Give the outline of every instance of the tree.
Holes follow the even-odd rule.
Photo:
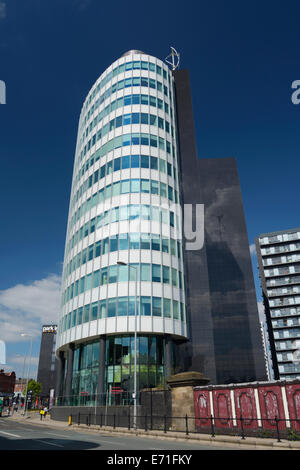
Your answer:
[[[42,388],[42,384],[34,380],[30,380],[28,383],[28,385],[26,389],[25,387],[24,394],[26,397],[27,390],[30,391],[32,391],[32,395],[35,396],[35,397],[40,395]]]

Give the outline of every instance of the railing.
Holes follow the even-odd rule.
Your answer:
[[[236,418],[209,417],[203,418],[185,416],[181,417],[155,415],[144,413],[146,414],[138,414],[136,418],[136,428],[142,430],[146,431],[157,430],[163,431],[166,435],[169,432],[181,432],[187,436],[193,434],[210,434],[213,438],[217,435],[233,435],[239,437],[244,440],[248,437],[275,438],[281,443],[281,439],[300,440],[300,419],[283,419],[276,416],[272,419],[252,419],[242,417]],[[110,413],[106,412],[88,412],[90,413],[78,412],[72,413],[70,417],[70,424],[102,427],[121,428],[133,429],[133,415],[129,407],[125,412],[124,408],[122,414],[116,412]],[[200,425],[203,420],[205,425]]]

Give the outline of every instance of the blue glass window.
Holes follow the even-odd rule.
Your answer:
[[[112,299],[108,299],[108,317],[115,317],[116,315],[116,299],[114,298]]]
[[[122,169],[126,169],[130,168],[130,156],[123,156],[122,159]]]
[[[118,316],[127,316],[128,314],[128,297],[119,297],[118,300]]]
[[[141,157],[141,168],[149,168],[149,156],[143,155]]]
[[[132,95],[132,104],[140,104],[140,95]]]
[[[160,297],[152,297],[152,312],[153,316],[162,316],[161,299]]]
[[[134,168],[139,168],[140,164],[140,156],[138,155],[132,155],[131,158],[131,167]]]
[[[141,113],[141,124],[148,124],[149,122],[149,115],[146,113]]]
[[[128,234],[120,234],[119,237],[119,250],[128,250]]]
[[[118,236],[117,234],[110,237],[110,250],[111,252],[118,251]]]
[[[148,316],[152,315],[151,314],[151,297],[149,296],[141,296],[141,315]]]
[[[140,113],[132,113],[132,124],[138,124],[140,121]]]
[[[120,170],[120,168],[121,160],[119,156],[118,158],[114,159],[114,171],[116,171]]]
[[[156,264],[152,264],[152,282],[161,282],[161,266]]]
[[[156,157],[151,156],[150,159],[150,168],[156,170],[158,170],[158,158]]]
[[[128,95],[124,97],[124,106],[126,106],[131,104],[131,97],[132,96]]]

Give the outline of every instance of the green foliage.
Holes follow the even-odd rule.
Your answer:
[[[265,429],[264,429],[257,431],[257,437],[264,438],[269,438],[273,437],[273,436],[272,432],[269,431]]]
[[[300,435],[293,429],[289,429],[288,432],[288,440],[296,441],[300,440]]]
[[[28,391],[32,390],[33,394],[35,397],[40,395],[42,389],[42,385],[38,382],[34,380],[30,380],[28,383],[28,387],[24,389],[26,390],[24,392],[25,396],[26,394],[27,389]]]

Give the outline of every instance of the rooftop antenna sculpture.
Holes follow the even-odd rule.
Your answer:
[[[174,49],[176,48],[171,47],[171,53],[165,58],[165,62],[168,63],[171,67],[173,71],[177,69],[179,67],[180,59],[180,54]]]

